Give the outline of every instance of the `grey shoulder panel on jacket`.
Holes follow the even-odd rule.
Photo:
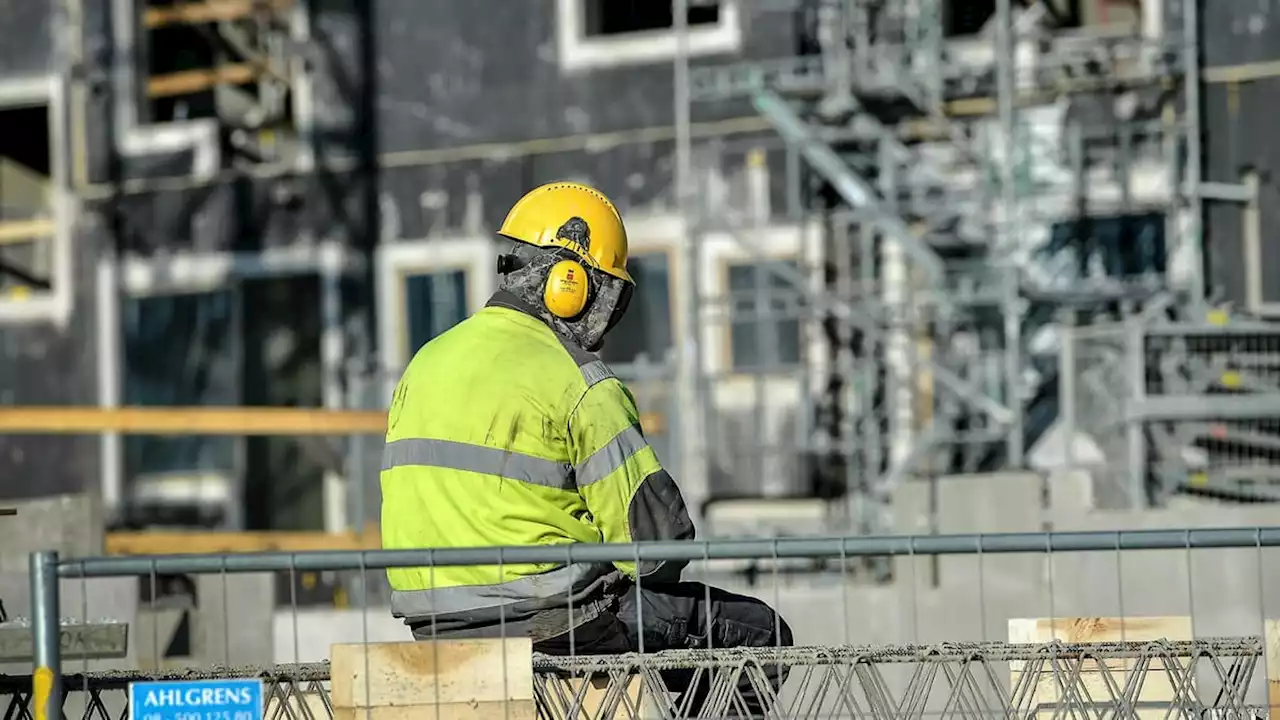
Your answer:
[[[578,367],[589,389],[598,383],[616,376],[606,363],[593,354],[586,351],[572,342],[555,333],[557,338]]]

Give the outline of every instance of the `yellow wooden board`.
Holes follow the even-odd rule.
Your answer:
[[[352,644],[336,644],[331,647],[331,699],[335,708],[386,708],[489,705],[502,713],[504,703],[510,710],[525,707],[532,713],[534,696],[531,641],[527,638]]]
[[[251,63],[234,63],[212,68],[182,71],[153,76],[148,81],[147,93],[150,98],[170,97],[190,94],[208,90],[218,85],[239,85],[251,82],[261,74],[261,68]]]
[[[1270,717],[1274,720],[1280,720],[1280,620],[1264,620],[1264,641],[1266,648],[1266,668],[1268,705]]]
[[[104,549],[107,555],[213,554],[264,552],[295,552],[349,550],[375,550],[381,548],[379,528],[374,524],[361,533],[287,532],[132,531],[106,533]]]
[[[248,17],[256,12],[277,13],[289,9],[292,4],[291,0],[202,0],[191,2],[177,2],[167,5],[147,7],[143,14],[143,26],[152,29],[173,25],[232,21]]]
[[[1042,644],[1056,640],[1068,643],[1097,643],[1164,640],[1183,641],[1192,639],[1191,618],[1184,616],[1164,616],[1160,617],[1097,617],[1010,619],[1008,623],[1008,642]],[[1106,703],[1113,697],[1107,683],[1108,677],[1124,688],[1125,673],[1134,668],[1134,660],[1086,661],[1081,670],[1080,680],[1093,702]],[[1035,717],[1049,718],[1064,711],[1054,709],[1054,704],[1062,702],[1061,689],[1051,669],[1043,668],[1036,680],[1030,706]],[[1168,677],[1156,667],[1148,671],[1137,702],[1166,702],[1174,698],[1173,687]],[[1143,720],[1161,720],[1167,715],[1166,709],[1155,708],[1138,710],[1137,715]],[[1011,687],[1017,687],[1026,668],[1026,662],[1011,662]],[[1108,711],[1093,710],[1089,713],[1101,712],[1105,715]]]

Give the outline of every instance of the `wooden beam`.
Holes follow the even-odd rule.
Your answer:
[[[386,412],[379,410],[329,410],[314,408],[248,407],[135,407],[107,408],[72,406],[20,406],[0,408],[0,434],[61,434],[88,435],[109,432],[132,435],[190,436],[203,435],[258,436],[325,435],[384,435],[386,430]],[[641,414],[641,424],[645,432],[659,434],[665,429],[663,415]]]
[[[109,555],[221,554],[228,553],[332,551],[339,550],[375,550],[381,547],[379,527],[371,525],[363,533],[285,532],[213,532],[145,531],[110,532],[105,535],[104,551]]]
[[[204,91],[218,85],[237,85],[251,82],[261,74],[261,68],[251,63],[235,63],[212,68],[191,70],[153,76],[148,80],[148,95],[152,98],[168,97],[186,95]]]
[[[1265,668],[1267,683],[1268,711],[1267,715],[1270,720],[1280,720],[1280,620],[1268,619],[1264,621],[1264,644],[1266,649]]]
[[[304,408],[252,407],[137,407],[110,408],[50,406],[46,407],[0,407],[0,433],[17,434],[97,434],[108,432],[136,435],[188,436],[202,435],[263,436],[385,434],[385,411],[331,410]]]
[[[257,11],[279,13],[290,9],[292,5],[291,0],[204,0],[193,2],[181,2],[164,6],[148,7],[143,14],[143,25],[150,30],[171,25],[186,25],[237,20],[248,16]]]
[[[1008,641],[1017,644],[1029,643],[1038,644],[1059,641],[1069,643],[1104,643],[1130,641],[1184,641],[1194,639],[1190,616],[1156,616],[1152,617],[1097,617],[1013,618],[1008,620]],[[1125,674],[1136,672],[1136,661],[1131,659],[1107,659],[1082,662],[1078,689],[1085,689],[1095,701],[1111,697],[1109,680],[1121,682]],[[1030,707],[1033,711],[1028,717],[1037,720],[1047,720],[1062,710],[1053,708],[1063,702],[1061,680],[1054,670],[1041,667],[1033,684]],[[1138,709],[1135,714],[1139,720],[1163,720],[1165,711],[1158,709],[1176,698],[1177,693],[1170,678],[1164,673],[1153,672],[1148,674],[1137,697],[1131,699],[1147,704],[1152,709]],[[1028,672],[1024,661],[1011,661],[1011,687],[1019,687],[1021,673]]]
[[[411,642],[333,644],[330,651],[331,700],[334,720],[387,720],[422,717],[481,720],[504,717],[513,720],[534,720],[537,716],[534,689],[531,639],[513,637],[500,639],[439,640],[432,642]]]
[[[52,236],[56,228],[53,219],[36,218],[24,220],[0,221],[0,245],[16,244],[34,241]]]

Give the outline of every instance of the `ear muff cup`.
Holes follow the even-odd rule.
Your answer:
[[[571,319],[581,314],[590,301],[591,287],[586,269],[577,260],[563,259],[552,266],[548,274],[544,288],[543,298],[545,307],[554,315],[563,319]]]

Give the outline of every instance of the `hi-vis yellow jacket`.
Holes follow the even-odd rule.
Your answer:
[[[643,436],[633,397],[602,361],[556,334],[513,295],[500,291],[482,310],[422,347],[404,372],[391,403],[381,477],[383,547],[388,549],[530,545],[692,539],[695,533],[680,492]],[[557,564],[389,569],[393,614],[409,621],[447,617],[466,622],[508,621],[575,604],[624,576],[675,579],[683,563],[620,563],[616,565]]]

